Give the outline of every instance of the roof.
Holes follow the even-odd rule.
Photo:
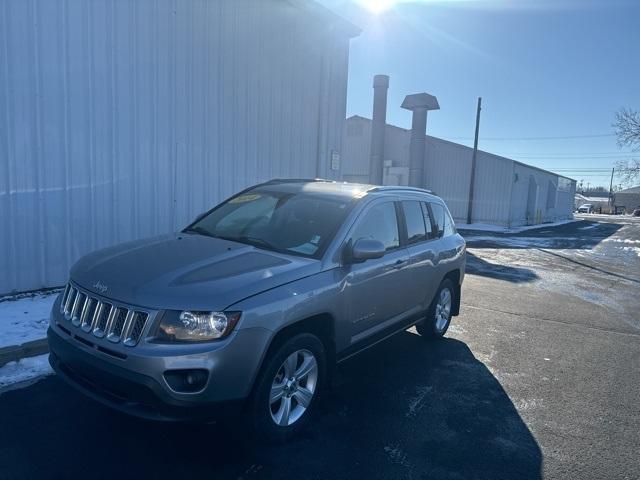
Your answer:
[[[626,194],[640,194],[640,186],[635,186],[637,187],[633,187],[625,189],[615,192],[617,194],[623,193]]]
[[[401,192],[404,193],[420,193],[435,196],[433,192],[423,189],[405,186],[385,186],[335,181],[322,179],[274,179],[256,186],[255,188],[273,188],[279,191],[295,193],[303,191],[310,193],[316,193],[343,198],[359,198],[368,194]]]
[[[407,95],[401,105],[401,108],[412,110],[419,108],[425,108],[428,110],[436,110],[440,108],[436,97],[426,93],[420,93],[416,94]]]
[[[601,197],[585,196],[581,194],[577,193],[576,195],[575,193],[575,198],[584,201],[594,203],[599,203],[608,202],[608,197]]]

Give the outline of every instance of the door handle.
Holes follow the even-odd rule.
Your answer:
[[[399,259],[394,263],[393,267],[397,269],[401,268],[403,266],[408,262],[407,259]]]

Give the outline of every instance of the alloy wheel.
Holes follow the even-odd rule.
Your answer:
[[[302,417],[309,406],[315,394],[318,378],[318,363],[314,355],[308,350],[304,349],[295,351],[288,356],[277,371],[272,383],[269,399],[269,407],[272,419],[278,426],[290,426]]]
[[[435,311],[435,325],[438,332],[442,332],[445,328],[450,318],[451,309],[452,305],[452,296],[451,291],[447,288],[443,288],[440,293],[436,306]]]

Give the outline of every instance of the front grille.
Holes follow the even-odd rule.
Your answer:
[[[130,347],[135,346],[140,339],[149,316],[148,312],[122,305],[117,305],[101,299],[81,290],[69,283],[64,292],[61,304],[61,312],[67,321],[86,332],[91,332],[95,337],[100,338],[106,337],[110,342],[117,343],[121,342]]]

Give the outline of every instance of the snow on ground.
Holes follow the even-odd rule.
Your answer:
[[[623,247],[623,250],[626,251],[633,253],[636,253],[637,256],[640,257],[640,247]]]
[[[534,225],[514,227],[509,228],[501,226],[481,223],[473,223],[469,224],[456,222],[457,229],[462,230],[470,230],[505,233],[517,233],[525,231],[543,228],[559,226],[578,221],[582,221],[579,219],[570,219],[552,223],[545,223]]]
[[[29,341],[45,338],[48,325],[49,315],[54,301],[59,292],[50,292],[20,297],[6,297],[0,299],[0,348],[15,345],[19,345]]]
[[[16,362],[12,362],[0,367],[0,391],[4,388],[12,384],[30,381],[42,376],[54,373],[48,362],[48,354],[27,358]]]
[[[627,239],[619,238],[606,238],[601,241],[606,242],[616,242],[623,243],[636,244],[640,244],[640,240]]]

